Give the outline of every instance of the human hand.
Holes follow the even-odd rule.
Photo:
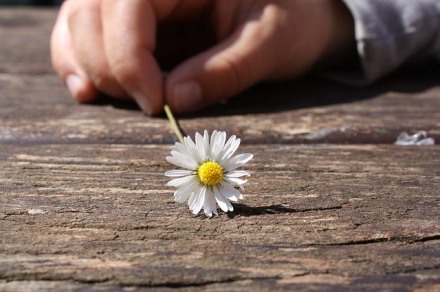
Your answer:
[[[59,75],[66,83],[72,95],[80,102],[90,102],[97,98],[99,92],[118,98],[135,100],[144,112],[151,115],[160,113],[165,102],[177,113],[189,112],[230,97],[261,81],[294,78],[307,72],[317,65],[344,53],[354,41],[352,17],[340,0],[239,0],[235,1],[207,0],[69,0],[63,4],[52,34],[51,49],[53,66]],[[161,67],[170,62],[173,69],[164,77]]]

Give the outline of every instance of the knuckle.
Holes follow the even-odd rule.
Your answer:
[[[105,85],[106,81],[110,79],[109,69],[108,71],[105,61],[101,60],[102,59],[97,58],[92,62],[91,56],[87,56],[87,58],[81,59],[81,63],[82,67],[90,79],[97,88],[101,89],[102,86]]]
[[[114,97],[123,97],[124,93],[123,89],[120,87],[118,82],[109,69],[107,65],[103,65],[98,68],[94,68],[94,71],[89,71],[89,76],[93,84],[98,90],[102,92],[110,95]]]
[[[83,11],[76,1],[68,1],[64,4],[63,4],[65,9],[68,10],[67,13],[67,22],[69,25],[69,27],[72,27],[77,21],[79,19],[82,12]]]
[[[67,13],[67,21],[71,29],[76,27],[80,27],[84,25],[84,20],[91,17],[93,15],[99,10],[99,2],[96,0],[77,0],[75,1],[66,1],[63,5],[62,9],[66,9]]]
[[[111,71],[116,78],[117,79],[122,83],[128,83],[137,78],[138,73],[137,66],[133,64],[133,62],[128,61],[127,58],[117,58],[112,60],[111,65]]]
[[[101,73],[95,73],[90,75],[93,84],[94,84],[96,88],[104,92],[107,86],[107,85],[112,83],[113,79],[109,74],[104,73],[100,72]]]
[[[219,64],[217,65],[221,68],[221,71],[226,72],[225,76],[225,80],[228,84],[228,91],[230,91],[228,95],[231,95],[237,93],[242,90],[246,87],[247,73],[247,67],[246,63],[244,59],[233,56],[223,57],[218,59]]]

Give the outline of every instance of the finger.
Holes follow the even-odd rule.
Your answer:
[[[161,71],[157,63],[152,54],[155,48],[156,26],[156,16],[152,7],[150,1],[140,0],[120,1],[108,0],[101,3],[103,25],[104,45],[110,68],[112,73],[121,85],[136,101],[142,109],[148,114],[156,114],[162,111],[163,103],[163,81]]]
[[[76,98],[80,102],[90,102],[96,99],[97,95],[97,92],[91,81],[76,59],[71,41],[71,36],[69,31],[67,18],[70,10],[70,5],[73,1],[68,1],[63,4],[61,8],[51,35],[51,59],[53,67],[59,76],[65,83],[69,90],[72,96]]]
[[[104,48],[101,20],[100,0],[75,0],[68,17],[70,32],[72,36],[72,43],[75,55],[79,63],[93,83],[95,87],[100,91],[114,97],[126,97],[127,95],[124,90],[110,72],[110,68],[108,64]]]
[[[236,94],[267,77],[277,65],[277,56],[280,50],[274,46],[277,35],[274,31],[274,26],[268,25],[260,17],[259,21],[250,21],[240,26],[232,35],[216,46],[192,58],[185,62],[170,73],[166,82],[166,101],[176,113],[192,111]]]

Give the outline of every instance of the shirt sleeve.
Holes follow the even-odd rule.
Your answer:
[[[326,72],[328,77],[345,83],[361,85],[371,83],[405,64],[440,61],[440,0],[342,0],[350,11],[354,19],[356,44],[359,62],[356,66],[348,69]]]

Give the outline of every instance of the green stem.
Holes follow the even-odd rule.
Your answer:
[[[168,118],[175,133],[179,141],[183,144],[183,136],[175,119],[173,115],[171,110],[168,105],[164,105],[164,110]]]

